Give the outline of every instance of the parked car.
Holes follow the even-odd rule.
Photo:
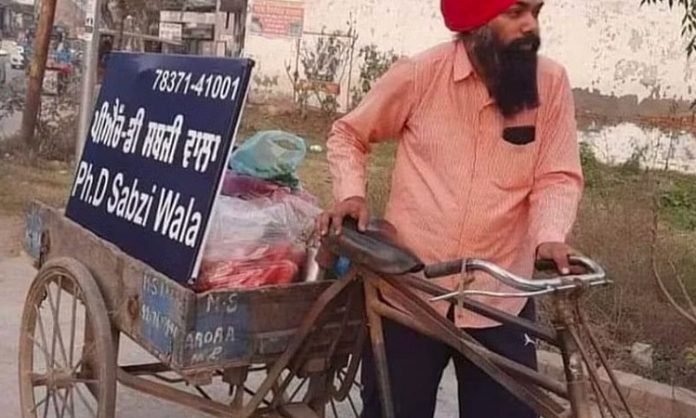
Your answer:
[[[25,52],[23,46],[17,46],[14,52],[10,58],[10,63],[13,69],[23,69],[25,66]]]

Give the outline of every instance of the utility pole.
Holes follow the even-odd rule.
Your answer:
[[[37,142],[35,136],[35,131],[39,114],[41,99],[42,86],[45,73],[51,36],[55,15],[57,0],[41,0],[39,16],[33,49],[33,54],[30,66],[26,97],[21,126],[21,134],[24,141],[33,151],[37,148]]]
[[[97,74],[98,54],[100,40],[99,31],[99,24],[101,16],[100,0],[87,0],[85,24],[85,39],[86,43],[83,60],[82,89],[79,118],[78,133],[76,141],[76,161],[79,161],[90,124],[95,96],[95,90]]]

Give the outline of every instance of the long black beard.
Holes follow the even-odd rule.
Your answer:
[[[540,38],[536,35],[531,34],[523,38],[514,41],[508,45],[502,45],[491,32],[484,32],[475,34],[471,49],[478,63],[483,69],[489,93],[495,100],[502,114],[507,117],[512,116],[524,110],[537,108],[539,104],[537,73],[538,60],[537,53],[540,46]]]

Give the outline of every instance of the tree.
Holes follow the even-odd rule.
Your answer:
[[[692,53],[696,52],[696,0],[641,0],[641,5],[648,4],[668,4],[670,8],[683,7],[684,11],[684,15],[682,21],[682,34],[689,42],[687,46],[687,55],[690,57]]]

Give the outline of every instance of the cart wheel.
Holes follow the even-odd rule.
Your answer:
[[[23,418],[49,417],[80,417],[113,418],[115,410],[116,388],[116,362],[110,324],[105,304],[95,280],[86,268],[75,260],[62,258],[50,261],[41,269],[31,286],[24,307],[20,340],[19,375],[21,408]]]

